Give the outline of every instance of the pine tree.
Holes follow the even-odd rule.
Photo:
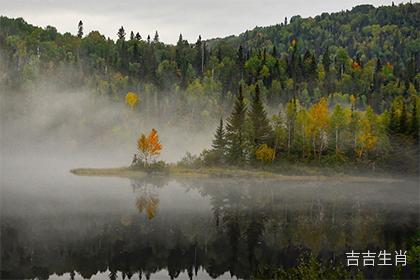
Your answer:
[[[260,145],[269,141],[272,135],[272,129],[271,127],[261,100],[260,93],[259,85],[257,84],[255,88],[255,94],[252,101],[250,111],[248,116],[250,121],[252,130],[251,134],[252,140],[251,138],[251,143],[254,149],[257,149]],[[254,155],[251,156],[254,157]]]
[[[315,56],[308,50],[307,50],[304,55],[303,60],[303,71],[304,76],[306,79],[315,80],[316,78],[317,62],[316,64]]]
[[[417,114],[417,103],[415,99],[414,99],[412,111],[411,124],[411,133],[415,139],[418,139],[419,137],[419,122]]]
[[[78,24],[78,31],[77,36],[78,38],[82,38],[83,36],[83,23],[81,19]]]
[[[324,69],[326,73],[329,72],[331,63],[330,52],[329,53],[329,48],[327,48],[323,55],[322,59],[322,63],[324,67]]]
[[[246,113],[246,109],[242,92],[242,85],[240,85],[238,94],[235,101],[234,108],[230,116],[227,120],[226,130],[227,150],[228,161],[232,164],[240,164],[245,161],[244,146],[244,128]]]
[[[224,163],[226,151],[226,145],[225,132],[223,123],[223,119],[221,117],[220,122],[220,123],[216,131],[212,145],[213,150],[215,153],[218,163]]]
[[[154,43],[158,43],[159,41],[159,35],[157,30],[156,29],[153,41]]]
[[[135,36],[134,37],[134,33],[132,30],[130,33],[130,40],[134,40]]]
[[[398,117],[396,113],[396,109],[394,104],[393,103],[390,109],[390,114],[389,129],[391,133],[394,133],[398,131],[399,129],[399,122]]]
[[[402,108],[400,117],[399,122],[399,132],[403,134],[407,134],[407,112],[405,103],[403,100],[402,104]]]
[[[273,46],[272,52],[271,55],[276,58],[277,58],[278,55],[276,46]]]
[[[138,31],[135,36],[135,39],[139,41],[143,38],[141,36]]]
[[[193,64],[195,71],[201,75],[203,74],[204,70],[204,52],[201,35],[200,34],[194,46],[195,51],[196,51]]]
[[[126,34],[124,29],[122,25],[121,27],[118,31],[117,36],[118,34],[118,39],[125,41],[123,40],[125,40],[125,36]]]

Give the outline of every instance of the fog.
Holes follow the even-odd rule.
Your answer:
[[[201,127],[199,131],[192,131],[186,128],[185,122],[176,123],[170,115],[161,116],[158,120],[147,116],[141,111],[132,111],[121,101],[117,102],[86,89],[80,90],[67,89],[44,81],[38,83],[29,90],[15,92],[11,91],[1,91],[0,95],[1,105],[1,130],[0,137],[2,162],[6,163],[10,160],[36,161],[39,157],[50,158],[67,164],[75,160],[81,165],[95,167],[126,166],[130,164],[133,155],[136,151],[137,139],[141,133],[147,134],[151,128],[157,129],[163,148],[160,159],[170,162],[177,162],[187,151],[197,155],[205,148],[209,147],[214,127],[210,125]]]
[[[160,176],[135,179],[74,176],[68,170],[79,167],[104,167],[127,166],[136,150],[136,140],[140,132],[147,132],[153,127],[158,130],[163,146],[162,159],[173,162],[178,161],[187,150],[196,154],[210,145],[215,126],[202,124],[199,131],[189,130],[184,123],[171,121],[170,115],[150,119],[140,112],[132,112],[121,102],[115,102],[87,90],[69,90],[50,83],[39,83],[30,90],[15,92],[1,92],[1,197],[0,201],[2,278],[34,278],[67,279],[75,275],[75,279],[124,279],[127,274],[139,277],[151,275],[151,279],[189,279],[195,270],[195,279],[249,279],[255,272],[251,270],[254,263],[271,263],[272,269],[294,267],[303,253],[310,251],[331,263],[330,255],[334,255],[334,263],[341,265],[345,263],[344,254],[347,249],[388,248],[389,237],[398,233],[396,248],[408,249],[410,239],[418,229],[418,179],[405,178],[372,182],[363,180],[349,181],[335,177],[329,179],[284,181],[243,178],[176,179]],[[387,278],[391,273],[376,266],[374,272],[380,278]],[[402,270],[403,277],[410,274],[409,267]]]

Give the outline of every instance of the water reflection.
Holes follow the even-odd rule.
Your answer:
[[[135,204],[137,209],[141,213],[145,212],[149,220],[153,219],[159,206],[159,192],[158,188],[160,188],[164,186],[168,183],[168,179],[165,177],[150,177],[152,178],[131,179],[131,185],[136,196],[136,200]]]
[[[291,182],[275,183],[268,181],[232,180],[186,180],[170,181],[166,178],[130,179],[132,191],[131,208],[136,211],[111,211],[107,213],[86,214],[79,212],[73,217],[67,215],[64,223],[62,216],[2,216],[1,239],[2,278],[47,278],[53,274],[61,275],[65,273],[79,274],[85,278],[90,278],[98,272],[106,273],[109,279],[115,279],[120,271],[123,279],[135,277],[150,279],[154,273],[165,270],[172,280],[184,272],[192,280],[201,268],[214,278],[227,274],[244,279],[273,277],[279,269],[296,266],[300,256],[309,252],[332,265],[345,263],[345,252],[352,251],[408,249],[408,241],[418,230],[418,203],[413,195],[418,194],[416,182],[405,182],[402,195],[397,192],[394,184],[353,183],[349,185],[335,182]],[[376,267],[364,271],[367,277],[388,278],[394,274],[393,267]],[[409,267],[400,271],[403,278],[412,277]]]

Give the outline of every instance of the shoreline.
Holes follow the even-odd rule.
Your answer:
[[[277,172],[253,169],[225,168],[218,167],[210,168],[196,168],[177,167],[171,166],[167,172],[148,173],[142,170],[134,169],[129,167],[107,168],[79,168],[71,169],[70,172],[75,175],[80,176],[112,177],[127,178],[142,178],[158,176],[172,178],[198,178],[231,179],[252,179],[282,181],[321,181],[332,180],[352,182],[367,182],[386,183],[403,182],[405,179],[389,176],[384,176],[384,174],[373,174],[376,176],[344,174],[339,172],[332,174],[321,174],[323,173],[313,174],[297,175],[295,174],[287,175],[281,172]]]

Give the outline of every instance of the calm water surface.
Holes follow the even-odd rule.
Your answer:
[[[358,252],[402,249],[407,251],[410,238],[414,237],[419,228],[419,188],[417,179],[406,178],[400,182],[387,183],[328,181],[296,181],[274,182],[269,180],[231,179],[173,179],[161,178],[129,179],[73,176],[68,169],[81,165],[77,161],[69,163],[51,158],[28,163],[21,159],[3,164],[1,178],[1,278],[86,279],[249,279],[277,269],[296,266],[301,256],[310,252],[324,262],[339,265],[346,265],[345,253],[354,250]],[[390,278],[393,274],[392,267],[376,267],[363,270],[367,277]],[[410,277],[410,267],[402,270],[403,277]]]

